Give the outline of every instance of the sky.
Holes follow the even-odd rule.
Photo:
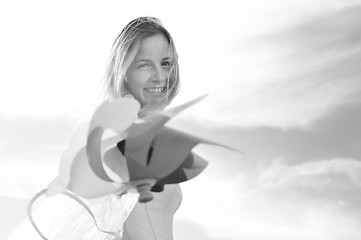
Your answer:
[[[27,202],[36,192],[45,187],[56,176],[60,157],[67,147],[76,128],[90,117],[92,112],[101,100],[101,79],[105,71],[112,42],[121,28],[133,18],[146,15],[158,17],[173,36],[180,58],[182,90],[171,105],[176,105],[207,92],[207,98],[178,116],[169,125],[229,146],[232,150],[220,147],[199,146],[194,150],[207,159],[210,165],[196,178],[182,184],[183,202],[175,216],[174,239],[205,240],[259,240],[270,239],[289,240],[355,240],[361,233],[361,67],[361,1],[321,0],[298,1],[294,0],[186,1],[173,2],[167,1],[50,1],[0,0],[0,65],[0,226],[0,238],[5,238],[25,215]]]

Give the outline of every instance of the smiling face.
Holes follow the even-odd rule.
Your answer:
[[[167,92],[167,79],[169,76],[172,66],[170,48],[167,40],[161,33],[144,38],[140,43],[139,50],[133,62],[129,68],[126,75],[125,86],[128,91],[144,106],[157,100]]]

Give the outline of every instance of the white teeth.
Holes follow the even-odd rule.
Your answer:
[[[146,88],[145,90],[150,93],[159,93],[163,91],[164,89],[164,87],[159,87],[161,88]]]

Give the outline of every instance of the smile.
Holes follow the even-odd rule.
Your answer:
[[[144,90],[149,93],[162,93],[165,89],[165,87],[157,87],[155,88],[145,88]]]

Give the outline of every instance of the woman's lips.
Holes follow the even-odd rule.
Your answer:
[[[145,91],[152,94],[160,94],[165,91],[166,88],[164,87],[154,87],[150,88],[144,88]]]

